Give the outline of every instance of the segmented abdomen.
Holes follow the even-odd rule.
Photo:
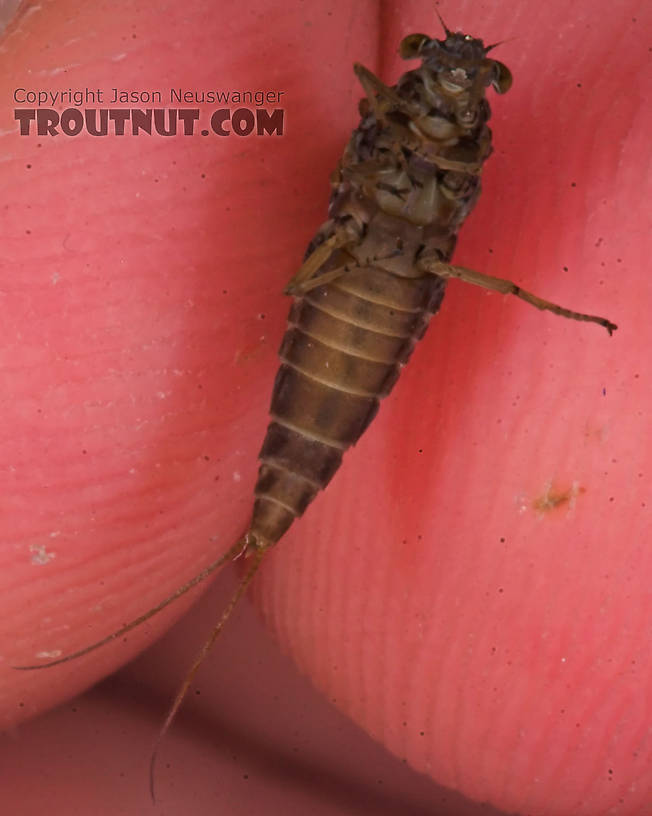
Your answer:
[[[406,278],[372,266],[356,268],[334,283],[316,288],[295,301],[289,316],[289,324],[280,349],[281,363],[274,386],[271,408],[271,420],[260,454],[261,465],[255,492],[256,498],[250,533],[269,542],[276,542],[330,480],[339,467],[344,451],[357,442],[376,414],[380,399],[391,391],[416,342],[423,335],[431,315],[438,309],[444,294],[444,281],[434,277]]]

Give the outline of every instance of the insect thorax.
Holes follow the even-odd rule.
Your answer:
[[[360,102],[361,122],[353,133],[340,163],[332,178],[333,189],[329,211],[330,220],[324,224],[309,248],[310,252],[337,229],[345,228],[358,237],[359,244],[358,261],[363,262],[373,256],[367,251],[377,249],[381,221],[387,230],[387,215],[393,219],[394,246],[382,241],[383,249],[403,258],[395,273],[411,277],[415,275],[414,261],[419,253],[435,254],[443,260],[449,260],[454,249],[457,232],[479,197],[481,167],[491,152],[490,109],[484,92],[490,83],[501,93],[509,86],[509,73],[504,66],[486,57],[486,49],[480,40],[449,32],[445,41],[431,40],[424,35],[411,35],[403,41],[401,52],[406,58],[420,57],[423,64],[401,76],[389,94],[369,94]],[[373,246],[365,248],[370,232]]]

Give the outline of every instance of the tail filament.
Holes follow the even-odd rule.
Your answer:
[[[267,548],[262,547],[254,551],[253,555],[254,561],[240,582],[209,637],[205,642],[187,673],[178,691],[156,740],[150,760],[150,792],[153,803],[155,801],[154,782],[155,768],[158,750],[162,741],[170,727],[188,691],[197,672],[211,650],[223,630],[235,607],[242,598],[255,575],[259,567]]]

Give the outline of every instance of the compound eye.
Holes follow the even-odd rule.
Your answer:
[[[499,94],[504,94],[509,90],[512,84],[512,75],[510,71],[503,63],[494,60],[493,63],[494,69],[494,73],[491,84]]]
[[[411,59],[419,57],[423,46],[431,40],[427,35],[416,33],[407,36],[401,41],[399,51],[401,58],[406,59]]]

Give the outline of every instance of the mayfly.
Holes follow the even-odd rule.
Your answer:
[[[596,323],[611,333],[618,327],[605,318],[575,312],[538,297],[512,282],[450,264],[460,227],[479,198],[481,168],[491,152],[490,109],[485,94],[489,87],[504,95],[513,82],[507,66],[487,56],[494,47],[463,33],[452,33],[441,20],[446,38],[439,40],[413,33],[400,42],[401,58],[422,60],[420,66],[403,74],[394,87],[387,86],[362,64],[353,66],[365,94],[359,105],[361,118],[332,177],[329,216],[308,247],[304,262],[285,290],[294,299],[280,353],[281,362],[273,388],[269,424],[259,456],[260,462],[252,518],[245,535],[217,560],[153,608],[105,638],[77,652],[45,664],[18,667],[24,669],[43,668],[76,659],[132,630],[208,577],[225,561],[243,556],[250,563],[235,592],[184,679],[161,730],[157,746],[170,725],[196,673],[258,569],[266,552],[277,543],[339,469],[344,452],[358,441],[377,413],[380,399],[389,394],[432,317],[440,307],[448,279],[454,278],[504,294],[512,294],[536,307],[572,319]]]

